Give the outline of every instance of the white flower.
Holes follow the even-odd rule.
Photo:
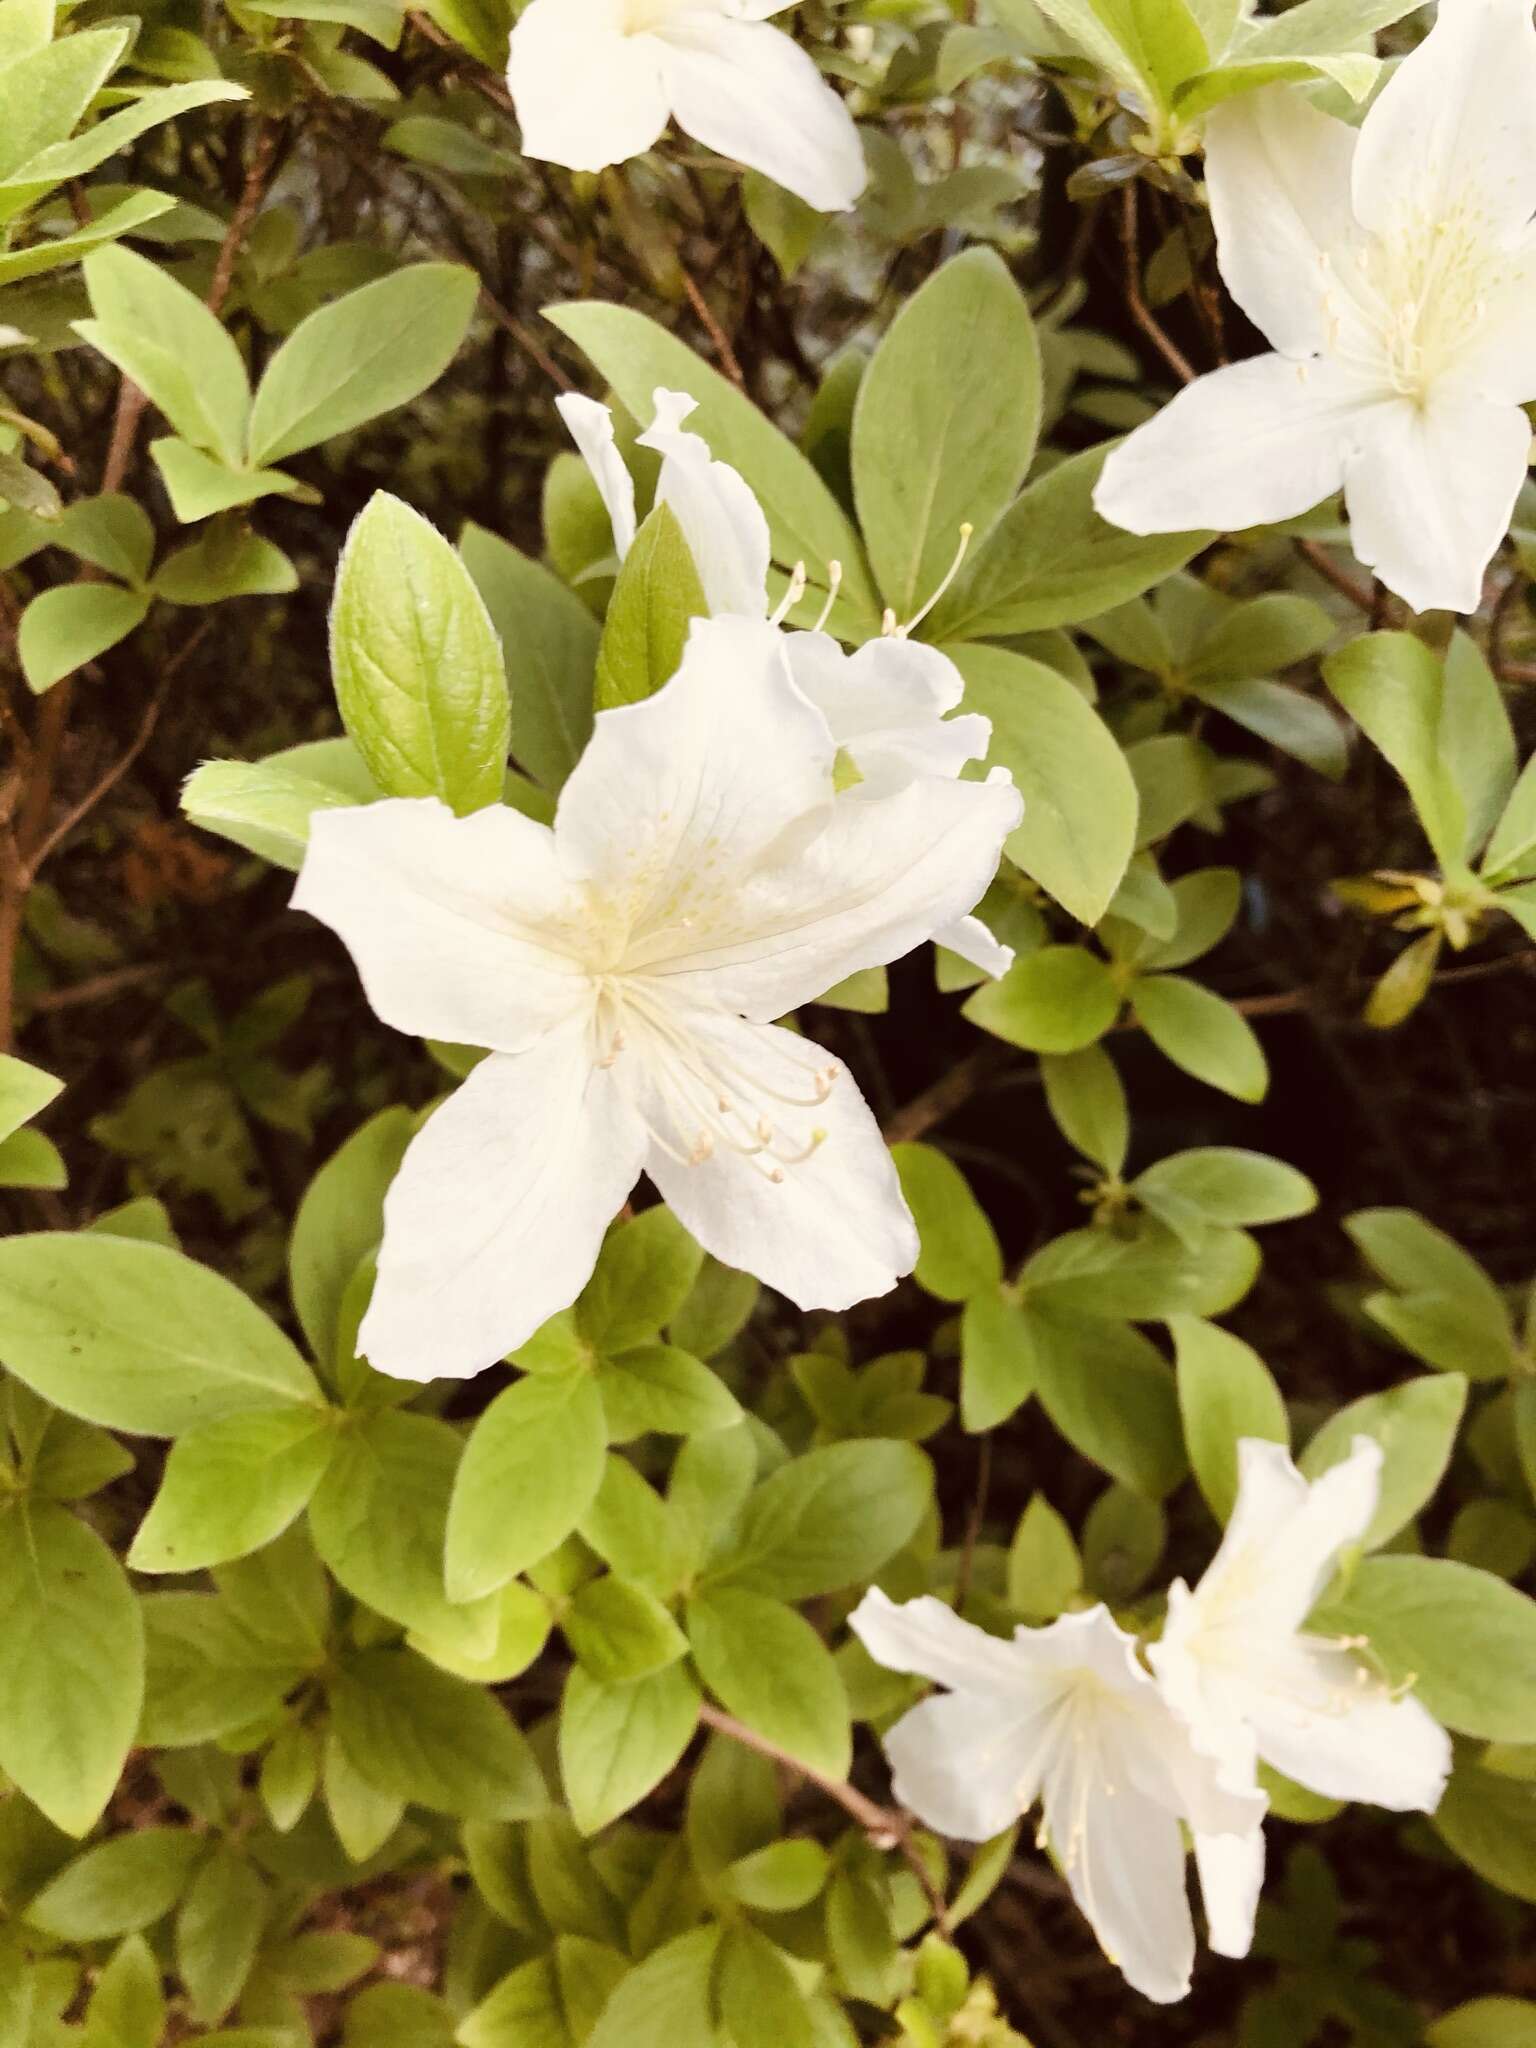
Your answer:
[[[378,1285],[359,1337],[364,1354],[394,1377],[468,1376],[501,1358],[581,1290],[608,1224],[643,1169],[704,1247],[807,1306],[841,1308],[889,1289],[915,1262],[917,1240],[880,1130],[849,1076],[815,1044],[770,1022],[860,969],[896,959],[965,913],[987,888],[1021,805],[1011,785],[925,779],[878,803],[834,799],[835,746],[824,719],[793,685],[779,632],[758,621],[696,621],[678,675],[651,699],[605,713],[560,797],[553,830],[500,806],[458,820],[434,800],[393,801],[317,815],[294,902],[327,922],[350,948],[374,1010],[397,1029],[490,1049],[487,1057],[416,1138],[387,1200]]]
[[[860,776],[850,794],[876,798],[894,794],[919,775],[957,778],[968,763],[985,757],[991,738],[991,721],[977,714],[949,718],[963,697],[963,679],[950,657],[895,630],[848,654],[825,632],[789,633],[785,648],[796,684],[826,718],[835,743]],[[689,395],[658,388],[653,423],[638,441],[663,456],[656,496],[675,513],[700,576],[711,615],[779,620],[792,599],[771,614],[767,583],[772,557],[769,526],[755,495],[734,467],[714,459],[706,442],[683,425],[697,407]],[[608,510],[620,562],[627,557],[637,530],[635,486],[618,447],[610,408],[573,393],[555,401]],[[1014,958],[977,919],[967,917],[935,938],[993,976],[1003,975]]]
[[[1239,1444],[1240,1483],[1233,1514],[1215,1559],[1193,1593],[1181,1581],[1172,1586],[1165,1630],[1148,1654],[1164,1695],[1239,1782],[1255,1783],[1258,1760],[1325,1797],[1363,1800],[1395,1811],[1434,1811],[1452,1762],[1449,1737],[1418,1701],[1400,1696],[1375,1677],[1350,1646],[1304,1633],[1304,1625],[1344,1550],[1365,1536],[1379,1499],[1382,1451],[1374,1439],[1357,1437],[1350,1456],[1309,1485],[1279,1445],[1247,1438]],[[1196,1854],[1211,1915],[1211,1944],[1226,1955],[1247,1954],[1264,1863],[1263,1833],[1256,1830],[1247,1841],[1208,1845],[1197,1835]]]
[[[794,0],[531,0],[513,30],[508,78],[527,155],[592,172],[650,150],[673,117],[684,131],[709,148],[763,173],[819,211],[851,209],[868,180],[859,134],[843,102],[823,78],[808,53],[767,21]]]
[[[1529,0],[1442,0],[1435,28],[1386,85],[1357,133],[1282,86],[1218,107],[1208,120],[1207,171],[1221,270],[1233,295],[1278,351],[1201,377],[1109,456],[1094,501],[1105,518],[1138,534],[1205,527],[1232,530],[1288,519],[1344,487],[1355,554],[1416,609],[1476,610],[1486,567],[1504,535],[1528,464],[1532,433],[1519,404],[1536,396],[1536,42]]]
[[[1186,1888],[1182,1821],[1213,1840],[1250,1834],[1264,1813],[1263,1795],[1225,1784],[1218,1762],[1201,1751],[1136,1657],[1135,1643],[1101,1606],[1001,1640],[969,1624],[932,1597],[896,1606],[876,1589],[867,1595],[850,1620],[869,1653],[888,1668],[921,1674],[950,1689],[910,1710],[884,1737],[898,1798],[939,1833],[978,1842],[999,1834],[1040,1799],[1043,1829],[1099,1942],[1132,1986],[1158,2002],[1173,2002],[1188,1991],[1196,1943]]]

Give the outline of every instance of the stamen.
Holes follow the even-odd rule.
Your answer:
[[[818,633],[825,631],[829,619],[837,601],[844,573],[842,561],[834,559],[828,564],[828,595],[824,606],[812,630]]]
[[[913,618],[897,630],[897,637],[906,638],[931,614],[955,582],[965,559],[974,531],[973,524],[965,521],[960,528],[959,546],[949,569],[937,588]]]
[[[795,566],[788,585],[779,605],[771,615],[769,623],[776,627],[780,627],[804,596],[808,580],[805,562],[799,561]]]

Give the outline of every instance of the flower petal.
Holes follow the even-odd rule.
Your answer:
[[[1043,1749],[1051,1734],[1050,1706],[1004,1705],[998,1698],[956,1693],[929,1698],[903,1716],[883,1737],[897,1800],[926,1825],[951,1839],[980,1842],[1002,1833],[1034,1802],[1040,1783]]]
[[[1297,362],[1269,354],[1225,367],[1195,381],[1109,454],[1094,494],[1095,506],[1102,518],[1131,532],[1145,534],[1200,528],[1236,531],[1298,516],[1338,489],[1344,478],[1346,458],[1375,399],[1358,377],[1326,361]]]
[[[508,81],[521,131],[524,155],[594,172],[649,150],[662,135],[671,108],[664,82],[661,44],[656,36],[625,34],[622,24],[623,0],[532,0],[512,29]]]
[[[1518,406],[1490,403],[1455,389],[1440,389],[1419,406],[1405,399],[1377,409],[1367,431],[1346,459],[1345,485],[1354,554],[1418,612],[1441,608],[1470,614],[1479,607],[1486,569],[1508,529],[1529,464],[1532,428]]]
[[[1157,2003],[1173,2003],[1187,1994],[1193,1970],[1196,1943],[1186,1886],[1184,1845],[1179,1820],[1168,1806],[1152,1798],[1133,1783],[1109,1783],[1099,1775],[1101,1760],[1093,1744],[1065,1745],[1060,1769],[1046,1774],[1045,1825],[1074,1897],[1107,1955],[1133,1988]]]
[[[479,1065],[415,1138],[385,1202],[385,1225],[377,1285],[359,1334],[359,1350],[381,1371],[401,1379],[467,1378],[495,1363],[573,1300],[593,1269],[605,1230],[638,1177],[646,1140],[642,1125],[610,1073],[592,1067],[589,1028],[584,1020],[565,1026],[515,1058],[494,1054]]]
[[[618,449],[611,408],[578,393],[567,393],[556,398],[555,404],[593,478],[611,521],[617,555],[621,561],[627,556],[636,534],[636,505],[634,481]]]
[[[1286,1776],[1327,1798],[1365,1801],[1394,1811],[1435,1811],[1453,1760],[1449,1736],[1417,1699],[1399,1697],[1373,1677],[1351,1651],[1314,1638],[1298,1638],[1265,1658],[1262,1675],[1256,1671],[1247,1707],[1262,1758]]]
[[[752,1273],[803,1308],[841,1309],[887,1292],[915,1265],[919,1243],[887,1146],[866,1103],[846,1072],[839,1073],[824,1100],[817,1100],[816,1075],[836,1066],[822,1050],[795,1033],[706,1013],[687,1026],[704,1087],[679,1056],[668,1064],[651,1048],[653,1080],[643,1108],[648,1125],[666,1139],[652,1144],[645,1168],[680,1221],[707,1250],[724,1263]],[[710,1112],[728,1098],[732,1105],[712,1151],[700,1157],[699,1141]],[[753,1138],[759,1114],[774,1133],[767,1141]],[[718,1075],[722,1089],[712,1101],[707,1087]]]
[[[1534,230],[1515,248],[1501,253],[1497,273],[1480,300],[1477,322],[1442,379],[1445,390],[1467,392],[1491,401],[1520,404],[1536,395],[1536,234]]]
[[[965,1620],[941,1600],[926,1595],[898,1605],[877,1587],[869,1591],[849,1618],[849,1624],[872,1658],[886,1668],[927,1678],[957,1691],[1003,1696],[1031,1688],[1031,1664],[1028,1653]],[[1044,1698],[1055,1699],[1054,1685]]]
[[[868,175],[859,134],[843,102],[823,78],[810,56],[780,30],[760,21],[744,21],[690,12],[669,23],[665,31],[667,89],[680,127],[708,147],[760,172],[825,213],[851,209],[864,188]]]
[[[1355,273],[1359,237],[1352,211],[1350,176],[1357,136],[1349,125],[1321,112],[1288,87],[1272,87],[1215,107],[1206,121],[1206,171],[1222,275],[1237,302],[1282,355],[1305,356],[1326,351],[1339,300]]]
[[[831,806],[834,748],[824,720],[792,683],[780,632],[762,620],[695,620],[679,671],[667,685],[644,701],[599,713],[594,734],[560,795],[554,832],[566,873],[626,894],[635,927],[685,934],[704,914],[707,890],[728,904],[739,875],[754,870],[792,827],[813,827]]]
[[[934,943],[958,955],[992,979],[1001,979],[1016,959],[1014,949],[998,941],[984,922],[975,916],[965,916],[934,934]]]
[[[1265,1873],[1266,1855],[1264,1832],[1260,1826],[1245,1834],[1195,1834],[1193,1838],[1195,1858],[1208,1925],[1208,1944],[1216,1954],[1235,1959],[1245,1958],[1251,1951],[1258,1905]]]
[[[978,715],[945,717],[963,698],[963,680],[953,662],[938,649],[893,636],[872,641],[850,656],[828,634],[795,633],[787,641],[791,669],[801,690],[825,715],[837,745],[854,762],[862,778],[851,793],[864,798],[892,794],[922,774],[956,778],[969,761],[984,757],[991,739],[990,721]]]
[[[1408,228],[1426,219],[1473,220],[1499,235],[1523,232],[1536,209],[1536,34],[1529,0],[1449,0],[1439,8],[1434,29],[1391,77],[1363,123],[1354,165],[1355,212],[1364,225],[1382,232]]]
[[[353,956],[373,1011],[396,1030],[517,1053],[584,1000],[587,983],[562,948],[580,903],[559,869],[550,830],[508,808],[496,806],[459,819],[436,799],[402,799],[314,814],[306,858],[291,901],[335,930]]]
[[[804,846],[742,878],[738,888],[686,931],[657,935],[648,952],[652,972],[668,977],[676,987],[760,1020],[776,1017],[819,995],[856,970],[891,962],[951,926],[975,906],[995,876],[1003,843],[1022,815],[1022,802],[1007,777],[982,784],[926,777],[893,796],[866,803],[839,798],[822,830]]]
[[[713,459],[706,441],[682,428],[682,422],[696,410],[696,401],[686,394],[658,389],[655,394],[656,417],[639,442],[664,456],[656,496],[677,515],[713,615],[763,619],[768,608],[766,586],[772,551],[767,519],[753,492],[736,470]]]

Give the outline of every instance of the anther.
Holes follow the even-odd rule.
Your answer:
[[[974,531],[973,524],[964,521],[959,530],[960,536],[957,551],[948,571],[936,589],[914,617],[896,631],[897,637],[906,638],[931,614],[955,582],[965,559]]]
[[[828,564],[828,595],[822,610],[812,630],[818,633],[825,631],[829,619],[837,601],[844,573],[842,562],[834,559]]]
[[[808,582],[806,566],[803,561],[797,561],[781,602],[771,616],[769,623],[776,627],[781,626],[789,614],[804,596]]]

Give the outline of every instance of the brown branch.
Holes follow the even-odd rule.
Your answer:
[[[1317,573],[1353,605],[1369,617],[1375,614],[1377,603],[1375,589],[1357,581],[1335,563],[1321,544],[1310,539],[1298,537],[1294,542],[1295,547]]]
[[[950,1933],[947,1904],[915,1845],[909,1816],[898,1809],[883,1807],[846,1782],[820,1772],[786,1753],[767,1738],[706,1702],[700,1708],[700,1721],[716,1732],[802,1778],[835,1802],[862,1828],[877,1847],[897,1849],[917,1877],[938,1931],[948,1940]]]
[[[272,174],[282,133],[282,123],[267,117],[260,123],[257,140],[246,174],[240,197],[219,251],[206,301],[207,309],[215,314],[220,312],[228,295],[238,257],[253,224]]]
[[[1168,365],[1184,384],[1195,382],[1197,373],[1179,347],[1166,333],[1144,299],[1141,276],[1136,186],[1133,182],[1126,185],[1122,193],[1120,220],[1120,239],[1125,258],[1128,307],[1136,323],[1152,342]]]
[[[679,271],[690,303],[701,324],[705,329],[728,377],[743,392],[746,388],[744,374],[731,342],[698,285],[685,267],[679,262]]]
[[[565,392],[575,389],[574,382],[539,342],[531,330],[505,307],[483,283],[480,296],[486,310],[545,373]]]
[[[34,1013],[45,1014],[82,1006],[112,997],[159,979],[171,971],[166,963],[153,962],[117,969],[60,988],[41,991],[30,999],[29,1006]]]
[[[1011,1051],[1002,1045],[988,1042],[961,1061],[924,1092],[896,1112],[884,1125],[884,1135],[890,1144],[915,1141],[971,1099],[1011,1061]]]

